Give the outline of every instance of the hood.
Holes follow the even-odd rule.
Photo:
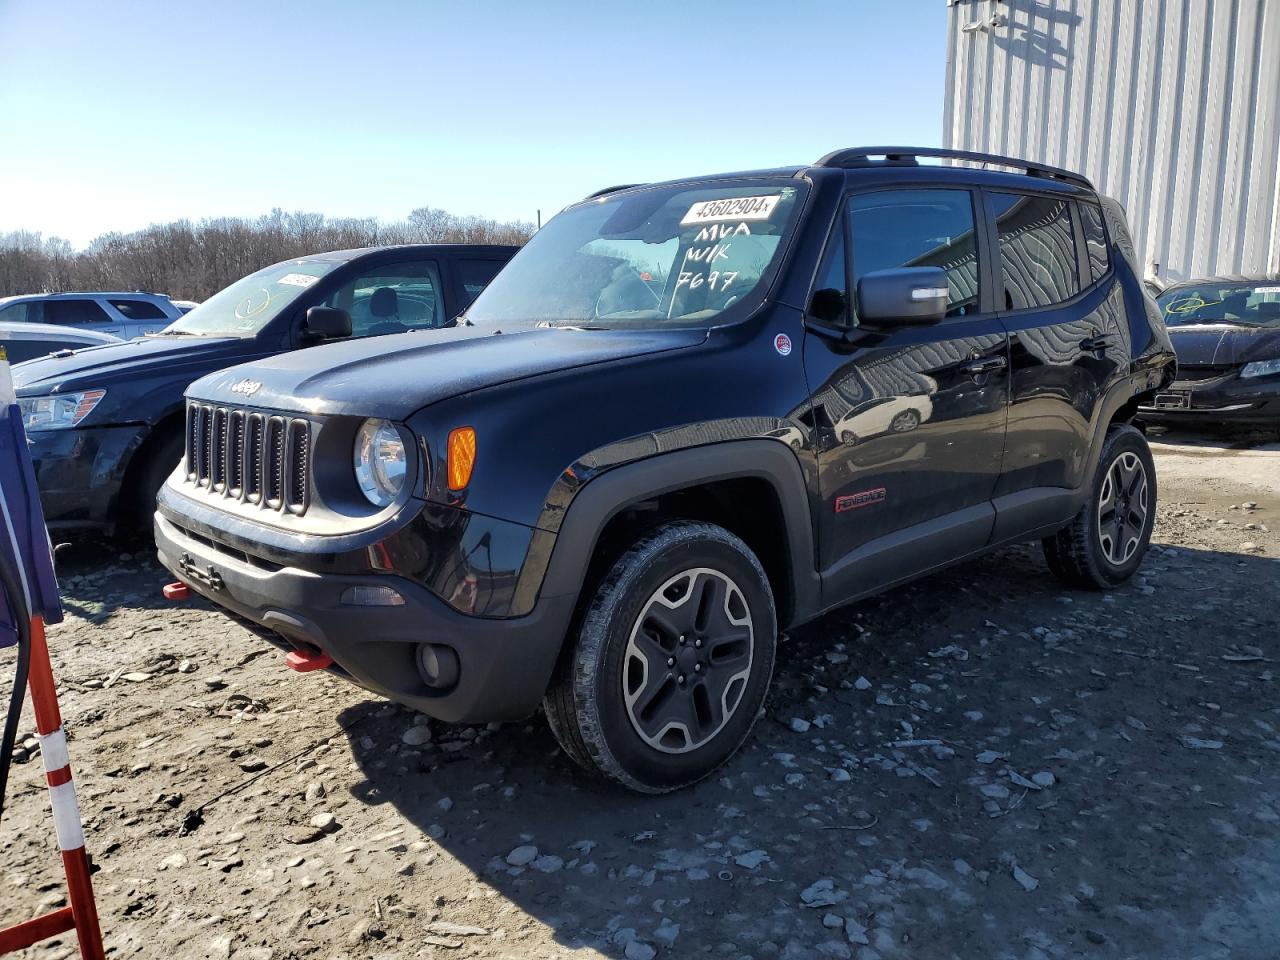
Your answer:
[[[1280,358],[1280,328],[1222,324],[1218,323],[1168,327],[1171,340],[1180,366],[1210,365],[1215,366],[1232,366],[1260,360]]]
[[[187,396],[222,403],[325,415],[344,414],[402,420],[436,401],[527,377],[696,345],[706,340],[706,329],[685,329],[668,331],[529,329],[499,334],[487,328],[462,327],[363,339],[325,345],[219,371],[191,385]]]
[[[253,341],[237,338],[150,337],[76,350],[69,354],[35,359],[15,365],[13,374],[18,397],[67,392],[82,389],[107,388],[122,381],[132,384],[151,377],[185,377],[188,382],[213,369],[236,362],[262,350]]]

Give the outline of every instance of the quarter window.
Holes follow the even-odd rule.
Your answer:
[[[941,267],[946,274],[948,283],[947,317],[956,317],[975,313],[978,309],[978,258],[972,196],[968,190],[940,189],[882,191],[856,195],[849,202],[854,284],[869,272],[908,267]]]
[[[1082,202],[1078,205],[1081,212],[1081,223],[1085,240],[1087,257],[1093,282],[1097,282],[1106,272],[1109,266],[1108,249],[1102,211],[1100,205],[1090,202]]]
[[[992,192],[990,196],[998,230],[1003,293],[1003,307],[1008,310],[1051,307],[1071,298],[1080,291],[1073,227],[1068,203],[1065,199]]]
[[[438,269],[434,261],[410,261],[371,268],[366,272],[344,284],[327,299],[326,305],[345,309],[352,316],[352,337],[376,336],[441,326],[445,320]]]
[[[106,312],[96,301],[89,299],[68,299],[66,300],[50,300],[44,302],[44,318],[47,323],[81,326],[109,323],[110,319]]]

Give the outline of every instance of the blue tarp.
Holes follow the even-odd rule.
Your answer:
[[[32,615],[42,616],[47,623],[61,622],[62,615],[49,540],[44,521],[22,420],[15,398],[8,364],[0,346],[0,553],[16,563],[27,594],[26,601]],[[17,642],[16,623],[13,604],[0,591],[0,648]]]

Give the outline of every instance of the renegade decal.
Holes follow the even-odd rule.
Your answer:
[[[835,499],[835,512],[839,513],[883,503],[887,497],[887,490],[884,486],[852,494],[839,496]]]
[[[780,195],[733,198],[694,203],[679,223],[683,226],[720,221],[734,221],[765,220],[769,219],[781,197]]]

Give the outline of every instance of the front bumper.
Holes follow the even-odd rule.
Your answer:
[[[1213,381],[1177,381],[1154,396],[1150,404],[1140,407],[1140,414],[1145,421],[1162,425],[1197,424],[1280,425],[1280,380],[1274,377],[1243,379],[1233,374]]]
[[[145,424],[38,431],[29,434],[30,450],[46,522],[51,529],[64,528],[111,527],[116,519],[125,474],[132,457],[144,440],[149,429]]]
[[[282,649],[320,650],[334,659],[332,670],[376,693],[448,722],[490,722],[522,719],[534,712],[546,690],[572,616],[574,597],[542,597],[528,615],[506,619],[484,618],[461,613],[420,585],[391,574],[340,575],[266,563],[186,530],[157,512],[155,519],[155,538],[160,562],[181,581],[214,603],[268,631]],[[452,647],[459,661],[458,682],[445,691],[431,688],[418,669],[418,646],[428,642]],[[405,599],[401,606],[355,606],[341,602],[345,589],[355,586],[391,587]]]

